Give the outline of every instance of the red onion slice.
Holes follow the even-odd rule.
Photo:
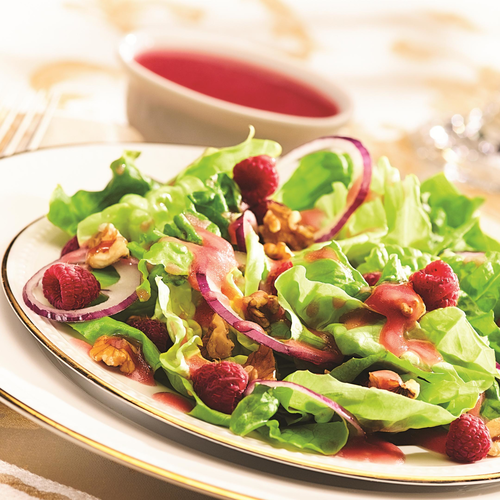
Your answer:
[[[332,365],[341,361],[339,354],[331,351],[323,351],[308,345],[301,342],[291,340],[282,342],[266,334],[260,325],[254,322],[243,320],[230,306],[227,297],[217,290],[212,290],[206,275],[198,272],[196,276],[200,291],[210,308],[235,329],[257,343],[268,347],[277,352],[318,365]]]
[[[91,320],[113,315],[124,310],[137,299],[136,288],[141,283],[141,274],[137,267],[138,262],[135,258],[122,259],[113,265],[120,276],[119,282],[100,292],[109,297],[105,302],[77,310],[67,310],[58,309],[49,304],[43,295],[41,282],[45,271],[58,261],[73,264],[84,264],[87,252],[87,248],[81,248],[65,255],[60,259],[40,269],[26,284],[23,289],[23,300],[28,307],[39,315],[55,321],[64,322],[78,322]]]
[[[282,170],[288,170],[290,173],[294,171],[296,166],[303,157],[310,154],[321,151],[329,151],[347,154],[350,156],[354,164],[355,172],[359,171],[360,173],[354,182],[347,196],[347,205],[344,211],[331,227],[327,227],[320,230],[315,234],[315,242],[330,241],[340,231],[354,212],[365,200],[369,190],[372,174],[372,163],[371,158],[367,150],[360,141],[352,138],[339,136],[330,136],[317,139],[303,145],[293,150],[279,160],[277,166],[280,171],[280,176]]]
[[[334,401],[301,385],[297,384],[293,382],[268,380],[260,379],[255,379],[250,383],[245,391],[244,396],[247,396],[252,393],[257,383],[258,384],[265,385],[272,388],[282,387],[289,388],[302,393],[315,399],[331,409],[343,419],[354,427],[360,436],[365,436],[365,433],[355,417],[350,412]]]
[[[235,221],[230,224],[228,231],[230,235],[231,243],[236,245],[239,251],[246,252],[246,236],[250,228],[252,228],[257,232],[258,225],[257,224],[257,220],[253,212],[249,210],[245,210]]]

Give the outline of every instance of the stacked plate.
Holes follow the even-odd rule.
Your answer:
[[[57,258],[67,237],[44,218],[52,190],[59,183],[70,193],[80,189],[99,190],[109,181],[109,172],[106,167],[126,149],[143,151],[138,163],[141,170],[157,179],[167,180],[200,154],[200,149],[194,147],[145,144],[119,144],[66,147],[17,155],[2,161],[3,172],[8,172],[9,182],[0,184],[0,212],[2,216],[0,251],[5,252],[2,267],[2,276],[7,299],[0,298],[0,325],[3,346],[0,350],[0,395],[11,405],[75,441],[111,458],[145,472],[218,497],[245,499],[331,498],[364,499],[382,496],[386,498],[415,498],[430,494],[434,498],[471,498],[480,494],[483,499],[496,498],[500,492],[500,459],[487,459],[472,465],[455,464],[438,455],[413,446],[405,447],[406,463],[398,465],[381,464],[308,454],[274,447],[256,438],[236,436],[227,430],[190,417],[161,384],[150,387],[128,379],[93,362],[69,328],[44,319],[27,309],[22,299],[22,287],[36,271]]]

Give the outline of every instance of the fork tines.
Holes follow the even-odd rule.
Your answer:
[[[59,101],[61,95],[56,91],[51,91],[48,93],[43,90],[30,92],[26,95],[18,96],[10,106],[5,105],[0,112],[0,158],[8,156],[21,151],[31,151],[38,148],[42,140]]]

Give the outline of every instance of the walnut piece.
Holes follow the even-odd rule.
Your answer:
[[[281,241],[277,243],[264,243],[264,251],[268,257],[274,260],[288,260],[293,257],[293,253],[284,242]]]
[[[486,425],[489,431],[490,435],[492,439],[492,445],[487,455],[495,457],[500,456],[500,418],[496,418],[488,422]]]
[[[251,353],[243,366],[246,372],[248,373],[250,382],[255,379],[276,380],[276,365],[274,355],[272,349],[262,345],[260,345],[257,351]]]
[[[215,360],[220,359],[224,359],[231,356],[234,344],[229,337],[229,328],[227,324],[218,314],[214,314],[213,316],[207,332],[203,336],[203,343],[202,354],[205,358]]]
[[[390,370],[380,370],[369,373],[369,380],[368,387],[371,387],[389,391],[402,395],[411,399],[415,399],[418,397],[420,390],[420,385],[415,380],[411,379],[406,382],[403,382],[400,376],[396,373]]]
[[[92,358],[93,359],[98,362],[103,361],[106,365],[114,367],[120,367],[120,371],[125,374],[131,374],[135,369],[135,365],[128,350],[129,348],[134,353],[138,352],[136,348],[129,342],[122,338],[103,335],[97,339],[89,353]]]
[[[280,242],[284,243],[293,250],[301,250],[311,245],[314,241],[314,227],[301,224],[302,218],[300,212],[291,210],[291,209],[279,203],[272,202],[268,204],[268,209],[263,219],[263,225],[259,229],[265,243],[272,243],[276,244]]]
[[[128,242],[111,223],[104,223],[99,226],[98,233],[87,241],[88,251],[86,262],[89,266],[95,269],[101,269],[117,262],[123,257],[129,257],[129,250],[127,246]]]
[[[274,295],[270,295],[263,291],[260,290],[248,296],[243,297],[243,308],[246,313],[245,315],[247,320],[253,321],[265,329],[269,327],[272,323],[281,319],[284,315],[284,309],[279,305],[278,297]]]

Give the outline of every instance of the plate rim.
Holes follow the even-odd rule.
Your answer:
[[[16,411],[20,411],[28,418],[35,419],[40,423],[48,427],[51,431],[63,436],[65,438],[91,448],[106,457],[114,460],[121,464],[125,463],[129,466],[135,469],[166,480],[174,484],[196,491],[206,493],[233,500],[259,500],[257,497],[235,492],[188,477],[158,466],[149,463],[108,446],[71,429],[64,425],[59,423],[23,402],[2,388],[0,388],[0,400],[7,405],[12,405],[16,407]]]
[[[406,475],[396,476],[379,472],[366,471],[328,464],[322,465],[299,457],[289,458],[280,454],[280,449],[266,451],[250,444],[246,446],[218,434],[190,424],[139,401],[95,375],[63,352],[32,322],[15,296],[9,282],[7,269],[10,252],[15,243],[27,229],[46,218],[42,216],[29,223],[14,236],[6,248],[1,265],[1,278],[5,294],[10,305],[27,330],[54,356],[87,380],[140,410],[178,428],[213,442],[227,446],[233,449],[284,464],[320,472],[363,480],[369,480],[393,484],[442,485],[446,486],[484,482],[490,482],[500,479],[500,471],[494,473],[474,474],[463,476],[416,476]],[[0,397],[4,397],[13,404],[54,428],[74,437],[77,433],[34,410],[0,388]],[[47,150],[58,150],[67,148],[91,146],[105,147],[132,144],[132,142],[117,142],[113,143],[98,143],[76,144],[65,146],[43,148]],[[133,145],[168,147],[203,149],[198,146],[138,142]],[[162,470],[165,474],[159,474],[165,477],[169,475],[179,476],[179,483],[185,485],[180,475],[143,462],[142,469],[151,472],[151,468]],[[240,498],[230,491],[221,491],[228,498]],[[208,492],[219,488],[201,482]],[[111,456],[122,455],[126,456],[121,452],[109,448]],[[80,441],[86,444],[90,439],[80,435]],[[98,450],[108,446],[95,443]],[[129,457],[131,461],[126,463],[138,462],[135,458]],[[184,478],[188,483],[194,481],[190,478]],[[252,498],[241,496],[245,499]]]

